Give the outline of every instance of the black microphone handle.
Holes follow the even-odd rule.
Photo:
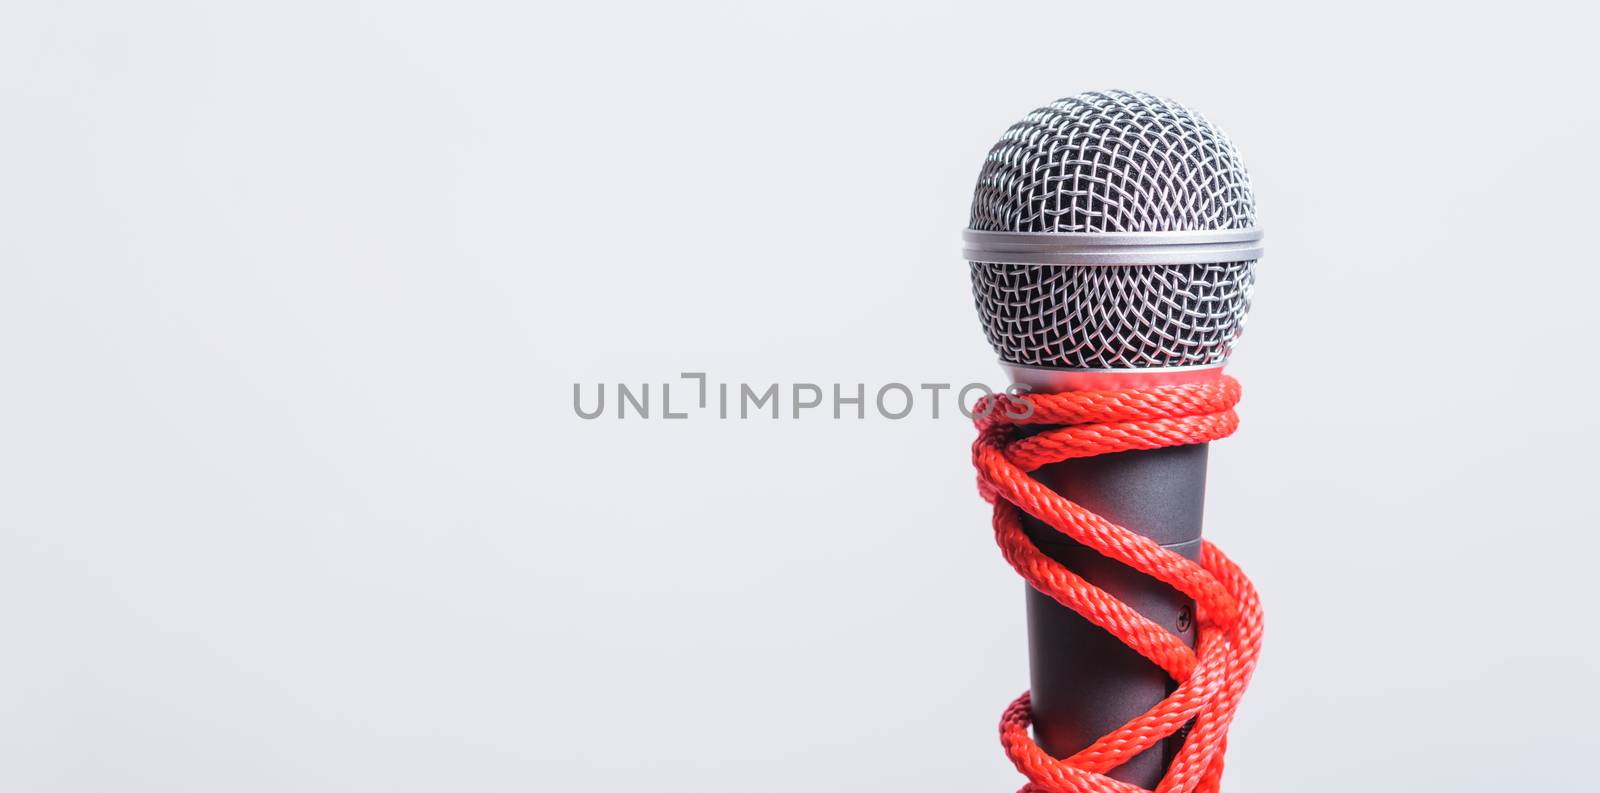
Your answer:
[[[1034,737],[1045,751],[1058,758],[1068,757],[1155,706],[1176,686],[1160,668],[1055,600],[1028,586],[1027,605]],[[1090,510],[1193,560],[1200,553],[1208,445],[1197,444],[1101,455],[1049,464],[1032,473],[1042,484]],[[1081,545],[1025,514],[1024,531],[1042,552],[1194,646],[1193,600],[1169,586]],[[1155,788],[1180,746],[1187,727],[1108,773],[1110,777],[1149,789]]]

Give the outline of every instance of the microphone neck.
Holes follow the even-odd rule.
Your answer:
[[[1159,386],[1217,382],[1221,379],[1225,363],[1180,367],[1136,369],[1072,369],[1035,366],[1000,361],[1010,381],[1030,393],[1060,393],[1072,391],[1095,391],[1118,390]]]

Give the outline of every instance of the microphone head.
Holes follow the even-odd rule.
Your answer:
[[[1140,92],[1109,91],[1078,94],[1034,111],[1005,132],[987,155],[974,195],[967,249],[975,303],[989,341],[1004,363],[1063,369],[1149,369],[1222,365],[1236,343],[1250,307],[1259,250],[1252,185],[1240,155],[1224,133],[1200,115],[1172,101]]]

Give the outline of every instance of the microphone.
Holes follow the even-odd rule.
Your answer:
[[[1037,109],[1008,129],[988,153],[977,183],[964,242],[976,307],[985,333],[1012,382],[1034,394],[1073,395],[1118,406],[1133,394],[1238,393],[1222,370],[1240,335],[1250,307],[1261,243],[1250,179],[1238,151],[1221,130],[1177,102],[1139,92],[1108,91],[1078,94]],[[1027,594],[1031,690],[1006,716],[1032,720],[1033,741],[1052,758],[1068,759],[1169,699],[1180,682],[1143,652],[1050,594],[1030,585]],[[1028,472],[1034,481],[1095,515],[1149,540],[1232,587],[1230,562],[1214,571],[1201,537],[1208,444],[1200,441],[1158,446],[1130,441],[1129,450],[1052,461]],[[1051,526],[1022,498],[1018,503],[1025,540],[1073,575],[1136,612],[1192,648],[1197,644],[1196,598]],[[1198,759],[1203,777],[1178,789],[1208,789],[1221,774],[1220,746],[1238,693],[1217,718],[1184,714],[1172,731],[1103,773],[1111,779],[1154,790],[1183,749],[1188,730],[1202,719],[1221,720],[1215,759]],[[1247,580],[1234,592],[1244,617],[1220,639],[1241,647],[1236,688],[1243,693],[1259,642],[1259,615]],[[1020,423],[995,447],[1016,451],[1030,439],[1041,442],[1056,426]],[[1210,439],[1225,436],[1233,429],[1232,401],[1205,414]],[[1113,422],[1092,425],[1095,438],[1138,432],[1138,425]],[[1146,549],[1146,558],[1173,561],[1169,555]],[[1025,576],[1031,575],[1009,549],[1007,556]],[[1001,504],[997,502],[996,533],[1002,530]],[[1211,620],[1203,601],[1199,617]]]

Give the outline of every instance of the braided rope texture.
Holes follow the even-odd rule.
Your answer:
[[[1101,454],[1208,442],[1230,436],[1239,422],[1233,409],[1241,394],[1237,380],[1226,376],[1217,382],[1110,391],[1085,391],[1021,397],[998,395],[974,411],[979,434],[972,448],[980,494],[994,506],[993,525],[1003,556],[1029,584],[1099,626],[1166,672],[1177,685],[1173,693],[1155,707],[1070,757],[1056,760],[1030,737],[1030,698],[1026,692],[1007,708],[1000,722],[1001,741],[1009,758],[1028,779],[1021,793],[1137,793],[1144,789],[1104,775],[1192,722],[1190,731],[1154,793],[1217,793],[1220,784],[1228,728],[1258,660],[1262,634],[1262,614],[1257,594],[1245,574],[1214,545],[1204,541],[1198,564],[1087,510],[1040,484],[1029,473],[1049,463]],[[1023,512],[1112,559],[1171,586],[1195,599],[1198,634],[1195,648],[1041,552],[1023,532]],[[1018,425],[1056,425],[1039,434],[1021,438]]]
[[[1255,225],[1255,200],[1249,176],[1238,150],[1225,133],[1201,115],[1174,101],[1141,92],[1105,91],[1066,97],[1034,111],[1008,129],[988,153],[978,179],[971,209],[970,228],[985,231],[1075,233],[1187,231],[1248,228]],[[970,262],[974,300],[988,340],[1003,360],[1014,363],[1069,368],[1145,368],[1214,364],[1225,360],[1235,344],[1250,307],[1255,281],[1255,261],[1208,264],[1091,267],[1059,267],[983,262]]]

